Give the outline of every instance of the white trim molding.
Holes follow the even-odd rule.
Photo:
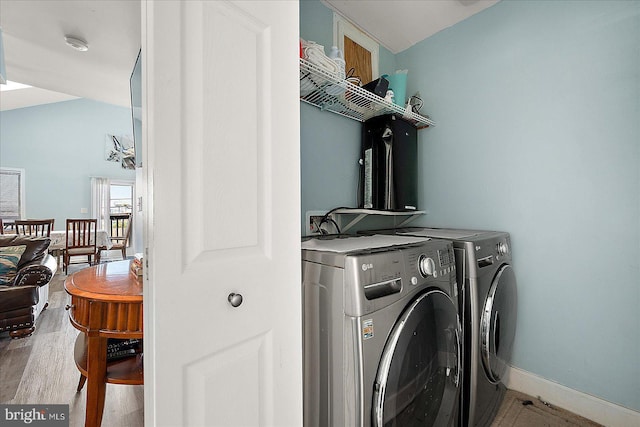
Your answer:
[[[555,406],[562,408],[586,418],[609,427],[631,427],[640,426],[640,412],[612,403],[602,399],[570,388],[515,367],[510,367],[506,384],[507,388],[537,397]]]
[[[343,52],[345,51],[344,44],[344,37],[345,35],[371,53],[372,79],[376,79],[379,75],[379,43],[366,33],[354,25],[349,21],[337,13],[334,12],[333,19],[333,33],[334,45],[336,46]],[[364,84],[369,82],[361,82]]]

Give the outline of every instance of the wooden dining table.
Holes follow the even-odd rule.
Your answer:
[[[109,338],[126,339],[143,338],[143,282],[130,273],[130,260],[101,264],[78,271],[67,278],[64,285],[65,290],[71,297],[71,302],[67,307],[71,324],[80,331],[76,340],[74,352],[75,363],[81,374],[78,391],[82,389],[86,380],[87,386],[85,427],[100,427],[104,407],[107,383],[133,385],[144,384],[142,353],[121,360],[107,361],[107,342]]]

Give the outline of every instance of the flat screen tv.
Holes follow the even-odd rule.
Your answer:
[[[138,54],[130,80],[131,102],[132,118],[135,161],[136,167],[142,167],[142,87],[141,50]]]

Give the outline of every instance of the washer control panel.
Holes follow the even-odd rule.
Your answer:
[[[371,313],[389,305],[402,298],[409,293],[430,287],[437,287],[453,297],[457,297],[457,289],[454,253],[452,242],[438,239],[430,239],[422,242],[396,246],[378,250],[347,254],[344,261],[344,306],[345,314],[351,316],[360,316],[366,313]]]
[[[439,249],[438,253],[439,261],[441,266],[448,266],[453,265],[455,268],[455,263],[454,254],[453,250],[448,250],[444,251]]]
[[[509,234],[502,232],[491,232],[492,234],[478,239],[478,240],[471,243],[475,249],[475,257],[478,262],[479,267],[490,265],[495,261],[500,261],[502,262],[511,258],[512,254],[512,247]]]
[[[437,277],[437,272],[436,268],[435,263],[432,258],[428,257],[424,254],[420,256],[418,262],[418,269],[422,277],[426,277],[431,276]]]
[[[504,242],[499,242],[496,246],[496,250],[498,254],[499,255],[503,256],[508,254],[509,252],[509,247],[505,240]]]
[[[417,285],[424,282],[424,279],[438,279],[451,274],[455,274],[455,262],[454,251],[451,243],[447,241],[432,240],[428,243],[405,250],[408,266],[408,272],[412,275],[410,281],[411,285]]]

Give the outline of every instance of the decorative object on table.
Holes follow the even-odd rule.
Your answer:
[[[21,338],[31,335],[35,329],[35,321],[48,304],[49,282],[57,270],[56,258],[46,253],[51,239],[44,237],[5,235],[0,237],[0,252],[6,253],[2,262],[6,274],[0,271],[0,332],[8,331],[13,338]],[[8,268],[9,258],[17,259],[14,269]]]
[[[133,258],[130,265],[130,270],[131,274],[137,278],[139,280],[141,280],[143,276],[143,254],[141,253],[136,253]]]

